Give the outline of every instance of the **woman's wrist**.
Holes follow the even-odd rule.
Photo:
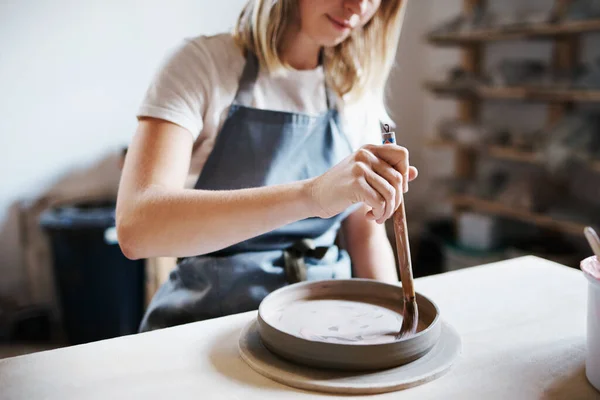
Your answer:
[[[297,182],[297,191],[298,195],[297,197],[299,201],[299,206],[303,208],[307,218],[318,217],[320,214],[320,208],[315,200],[314,191],[314,178],[308,179]]]

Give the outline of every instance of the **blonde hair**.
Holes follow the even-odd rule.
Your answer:
[[[356,101],[366,96],[383,102],[385,85],[394,62],[399,38],[403,15],[400,11],[405,0],[382,0],[380,7],[370,21],[361,28],[354,31],[346,40],[334,47],[324,49],[324,63],[326,80],[329,86],[346,102]],[[297,0],[249,0],[240,15],[234,30],[234,39],[244,52],[252,51],[269,71],[273,72],[290,67],[281,60],[279,53],[286,31],[294,20],[297,10]]]

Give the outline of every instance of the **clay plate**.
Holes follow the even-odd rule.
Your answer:
[[[419,308],[419,328],[415,335],[402,340],[395,339],[401,327],[403,302],[401,287],[370,280],[352,279],[305,282],[284,287],[273,292],[264,299],[258,310],[258,330],[264,346],[277,355],[295,363],[318,368],[354,371],[375,370],[396,367],[409,363],[423,356],[433,348],[440,336],[441,322],[437,305],[417,292],[417,301]]]
[[[260,374],[276,382],[299,389],[336,394],[352,395],[367,394],[376,394],[402,390],[431,382],[447,373],[458,359],[461,352],[461,340],[456,330],[443,321],[439,340],[429,352],[417,360],[395,368],[376,371],[360,372],[313,368],[296,364],[277,356],[265,348],[258,333],[258,322],[254,320],[241,331],[238,344],[240,356],[251,368]]]

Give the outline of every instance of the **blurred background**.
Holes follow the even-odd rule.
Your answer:
[[[389,82],[388,103],[390,114],[397,123],[399,142],[410,150],[411,161],[422,173],[406,197],[415,276],[426,276],[525,255],[536,255],[575,268],[589,252],[582,233],[585,225],[600,226],[600,0],[410,0],[395,69]],[[135,112],[155,71],[166,53],[186,37],[230,31],[245,0],[122,0],[118,2],[50,0],[0,0],[0,185],[0,358],[135,333],[147,303],[174,265],[172,258],[129,261],[121,254],[114,228],[114,206],[123,157],[136,126]]]

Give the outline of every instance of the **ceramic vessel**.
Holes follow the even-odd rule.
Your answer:
[[[241,357],[252,369],[271,380],[292,387],[305,390],[344,395],[370,395],[402,390],[430,382],[446,374],[458,359],[462,350],[462,346],[460,337],[454,328],[442,320],[439,340],[429,352],[417,360],[399,367],[375,371],[368,371],[364,373],[353,371],[343,371],[328,369],[320,369],[302,365],[283,359],[265,348],[258,332],[258,322],[254,320],[241,331],[238,343],[238,350]]]
[[[588,279],[588,294],[587,317],[587,345],[586,368],[586,375],[588,380],[596,389],[600,391],[600,276],[597,275],[600,273],[600,261],[594,256],[583,260],[581,264],[581,268],[584,272],[584,276]]]
[[[403,294],[400,286],[370,280],[352,279],[303,282],[285,287],[271,293],[262,302],[258,311],[258,328],[261,339],[266,348],[279,356],[296,363],[318,368],[359,371],[374,370],[396,367],[416,360],[431,350],[438,340],[441,332],[441,322],[437,305],[417,292],[417,301],[419,309],[419,326],[416,335],[400,340],[396,338],[402,323]]]

